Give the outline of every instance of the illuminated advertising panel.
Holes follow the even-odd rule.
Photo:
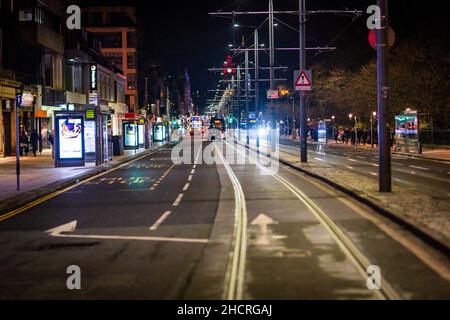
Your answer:
[[[85,123],[84,131],[85,143],[85,152],[88,153],[95,153],[96,151],[96,134],[95,130],[96,128],[95,121],[93,120],[86,120]]]
[[[141,145],[145,144],[144,143],[144,125],[140,124],[138,126],[138,143]]]
[[[133,123],[124,123],[123,126],[124,126],[123,130],[124,138],[124,147],[127,148],[137,148],[138,146],[138,128],[137,124]]]
[[[62,117],[57,119],[56,124],[57,124],[58,136],[58,159],[84,159],[83,140],[83,117]]]

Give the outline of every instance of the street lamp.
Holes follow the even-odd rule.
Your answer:
[[[355,117],[351,112],[349,115],[350,120],[352,120],[353,116],[354,116],[355,122],[354,128],[355,136],[355,147],[357,143],[357,137],[358,139],[357,132],[357,118],[355,114]]]
[[[373,123],[376,118],[377,112],[373,111],[375,112],[372,112],[371,119],[371,144],[371,148],[375,147],[374,146],[373,135]]]
[[[336,139],[335,140],[337,144],[337,139],[333,138],[335,137],[335,127],[334,120],[335,122],[335,117],[334,115],[331,117],[332,121],[332,126],[333,128],[332,133],[333,135],[332,139]]]

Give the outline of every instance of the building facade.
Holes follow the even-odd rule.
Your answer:
[[[101,43],[101,53],[108,59],[110,63],[122,70],[127,79],[127,83],[125,92],[126,102],[130,112],[135,112],[139,109],[137,87],[137,41],[136,18],[136,9],[133,7],[83,7],[83,17],[82,22],[86,29],[97,37]]]

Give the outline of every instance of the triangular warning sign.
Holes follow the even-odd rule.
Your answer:
[[[309,87],[310,85],[311,87],[311,82],[307,75],[306,75],[305,71],[302,70],[295,83],[295,85],[300,87],[305,86]]]

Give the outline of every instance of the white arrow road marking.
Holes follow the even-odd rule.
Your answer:
[[[49,236],[58,237],[71,238],[94,239],[117,240],[128,240],[151,241],[161,241],[172,242],[195,243],[207,243],[210,241],[207,239],[179,238],[159,237],[133,236],[102,235],[87,235],[65,234],[67,233],[74,232],[76,228],[77,223],[76,219],[66,224],[45,231]]]
[[[51,229],[50,229],[45,232],[50,234],[49,235],[53,236],[57,236],[64,232],[74,232],[76,228],[77,224],[77,221],[75,220],[65,224],[61,225]]]
[[[259,226],[263,234],[266,234],[267,232],[267,226],[269,225],[278,224],[278,222],[272,219],[266,215],[261,213],[251,222],[251,225],[255,225]]]

